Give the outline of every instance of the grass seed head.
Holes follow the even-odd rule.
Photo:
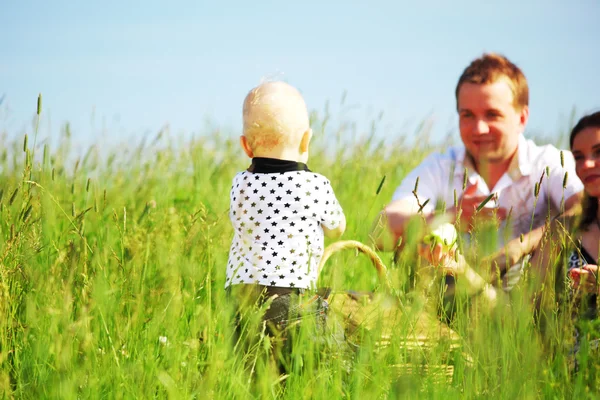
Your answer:
[[[565,168],[564,167],[564,155],[562,149],[560,152],[560,157],[561,167]]]
[[[28,218],[32,210],[32,204],[30,204],[23,214],[22,221],[25,223]]]
[[[18,186],[13,192],[11,196],[9,201],[9,205],[12,205],[14,201],[15,200],[19,190]]]
[[[385,181],[386,177],[386,175],[384,175],[376,191],[376,195],[378,195],[380,192]]]

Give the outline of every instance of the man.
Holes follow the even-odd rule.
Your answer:
[[[570,211],[579,204],[583,187],[575,173],[572,155],[567,152],[563,154],[552,145],[540,146],[522,136],[529,117],[529,91],[527,81],[521,70],[506,57],[496,54],[485,54],[474,61],[463,71],[456,87],[456,96],[460,135],[463,145],[450,148],[444,153],[432,153],[417,167],[407,175],[395,192],[391,203],[386,206],[372,236],[382,250],[393,250],[395,245],[404,234],[408,221],[420,211],[429,223],[437,212],[445,212],[464,231],[469,231],[477,218],[496,218],[501,221],[499,239],[506,235],[511,240],[506,248],[510,262],[517,260],[532,250],[541,237],[541,230],[547,217]],[[519,279],[519,267],[515,266],[510,272],[513,276],[503,281],[508,289]],[[521,234],[528,234],[528,240],[522,242],[518,239]],[[505,274],[506,267],[502,264],[500,273]],[[479,207],[485,200],[489,200],[483,207]]]

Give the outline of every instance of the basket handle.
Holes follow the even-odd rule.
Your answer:
[[[387,268],[380,258],[373,249],[360,242],[353,240],[342,240],[331,244],[325,249],[318,267],[319,276],[324,266],[324,265],[333,254],[340,251],[350,249],[355,249],[368,256],[377,272],[380,281],[387,288],[389,283],[387,279]]]

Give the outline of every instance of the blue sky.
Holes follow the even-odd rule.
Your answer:
[[[173,133],[197,134],[208,131],[207,125],[237,134],[241,125],[241,103],[248,90],[265,78],[282,78],[302,90],[310,109],[322,110],[329,99],[333,114],[356,122],[361,130],[380,112],[384,111],[381,134],[392,136],[408,131],[427,116],[433,119],[435,136],[456,128],[454,89],[458,77],[469,61],[486,51],[502,52],[519,65],[529,79],[531,116],[528,131],[552,136],[561,128],[574,105],[579,113],[600,108],[600,45],[600,0],[558,1],[374,1],[364,2],[334,1],[141,1],[112,1],[95,2],[6,0],[0,1],[0,99],[0,128],[15,136],[30,131],[38,92],[43,94],[44,105],[43,136],[57,136],[62,123],[70,120],[74,135],[82,141],[121,141],[156,132],[167,123]],[[343,114],[338,102],[345,91],[347,107]]]

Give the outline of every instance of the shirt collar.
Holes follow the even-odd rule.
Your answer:
[[[523,134],[519,134],[517,152],[516,157],[513,158],[507,172],[513,181],[525,176],[531,175],[531,164],[529,158],[528,146],[529,144]],[[464,145],[456,149],[456,154],[455,159],[457,162],[457,168],[455,168],[455,175],[460,175],[464,173],[466,168],[468,176],[469,176],[476,172],[472,159],[467,153]]]
[[[523,134],[520,134],[519,137],[517,157],[518,157],[517,161],[518,165],[518,171],[520,172],[520,176],[527,176],[531,174],[531,161],[529,155],[529,143]]]
[[[260,157],[254,157],[252,160],[252,164],[248,167],[247,171],[255,173],[280,173],[296,171],[306,171],[311,172],[305,163],[298,162],[289,160],[284,160],[272,158]]]

